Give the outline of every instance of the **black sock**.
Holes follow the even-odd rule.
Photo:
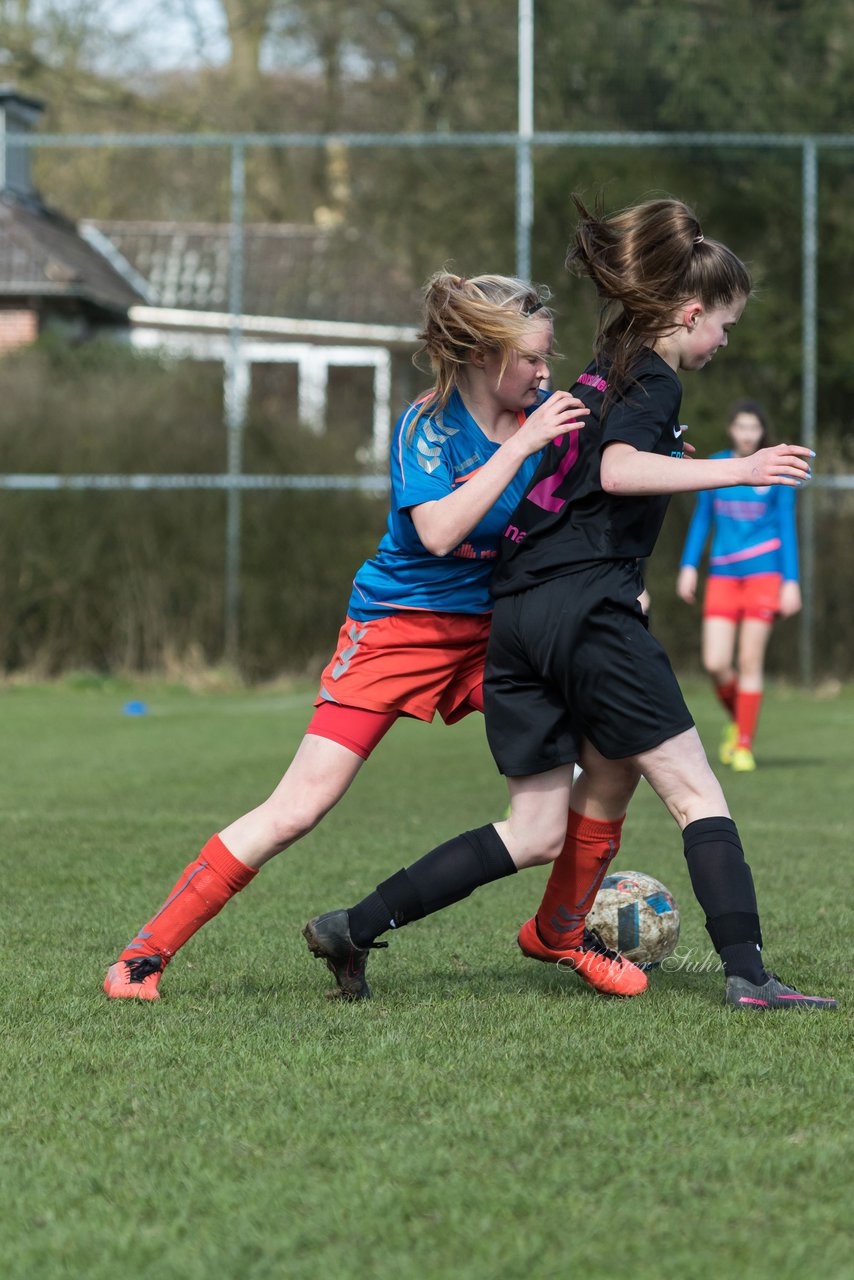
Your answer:
[[[726,977],[735,976],[742,977],[757,985],[763,985],[768,979],[768,975],[764,968],[759,944],[753,942],[737,943],[720,947],[720,955]]]
[[[464,899],[480,886],[514,873],[517,869],[506,847],[493,826],[489,825],[460,835],[434,849],[409,867],[401,870],[378,886],[376,891],[349,910],[350,934],[356,947],[365,947],[388,928],[398,928]]]
[[[760,985],[768,979],[761,957],[762,938],[753,881],[734,821],[725,817],[712,817],[690,823],[683,831],[684,851],[695,895],[705,913],[707,931],[723,963],[726,976],[739,976]]]

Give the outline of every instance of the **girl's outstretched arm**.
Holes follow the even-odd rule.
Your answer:
[[[729,487],[739,485],[762,486],[773,484],[797,486],[810,476],[809,460],[815,454],[804,446],[782,444],[760,450],[744,458],[692,459],[690,466],[684,465],[684,460],[639,450],[624,442],[616,441],[606,446],[602,456],[600,476],[602,486],[606,493],[623,496],[651,496]]]

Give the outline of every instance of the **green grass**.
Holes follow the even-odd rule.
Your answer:
[[[723,1010],[721,975],[702,971],[708,943],[690,891],[676,828],[647,788],[634,801],[618,866],[647,870],[669,884],[683,908],[682,950],[698,967],[652,975],[649,993],[631,1002],[603,1001],[568,976],[521,958],[514,931],[536,905],[547,871],[524,872],[399,935],[371,963],[376,999],[358,1007],[325,1002],[326,972],[306,951],[299,929],[310,914],[357,900],[382,877],[444,838],[499,815],[505,797],[475,717],[452,729],[403,723],[390,735],[337,810],[303,844],[279,858],[174,960],[157,1005],[109,1004],[100,990],[104,970],[210,834],[266,794],[291,756],[306,722],[309,692],[202,695],[150,685],[150,715],[135,720],[120,713],[130,688],[83,683],[2,691],[3,1038],[0,1071],[0,1272],[7,1280],[51,1278],[375,1280],[526,1280],[530,1277],[738,1278],[851,1277],[851,1135],[850,792],[854,758],[854,689],[828,702],[779,689],[766,703],[758,746],[761,771],[725,784],[757,880],[769,958],[785,977],[846,1001],[839,1014],[750,1016]],[[706,741],[716,743],[718,716],[703,686],[688,691]]]

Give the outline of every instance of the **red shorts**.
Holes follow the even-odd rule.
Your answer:
[[[781,573],[764,573],[745,577],[709,576],[706,584],[703,613],[703,617],[722,617],[737,622],[749,618],[771,623],[779,611],[779,601],[782,578]]]
[[[348,617],[340,631],[337,651],[322,673],[320,690],[314,706],[329,702],[376,712],[404,714],[430,723],[438,711],[445,723],[452,724],[482,705],[483,669],[491,615],[468,615],[415,611],[360,622]]]

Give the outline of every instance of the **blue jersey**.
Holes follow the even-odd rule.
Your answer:
[[[497,501],[459,546],[442,558],[429,553],[418,538],[409,509],[423,503],[442,499],[470,479],[501,446],[488,439],[466,408],[456,390],[443,410],[421,415],[410,440],[410,428],[421,402],[416,402],[398,419],[391,442],[391,501],[387,530],[374,557],[364,563],[355,577],[347,614],[360,621],[408,610],[426,610],[473,615],[489,613],[494,608],[488,589],[500,539],[512,512],[528,485],[542,455],[528,457]],[[538,405],[548,394],[542,393]]]
[[[738,486],[726,489],[699,493],[693,517],[689,525],[681,566],[697,567],[710,532],[713,536],[708,569],[711,576],[744,577],[773,572],[781,573],[784,581],[798,581],[798,555],[795,516],[795,488],[774,485],[762,487]],[[711,455],[715,458],[732,458],[732,450]]]

